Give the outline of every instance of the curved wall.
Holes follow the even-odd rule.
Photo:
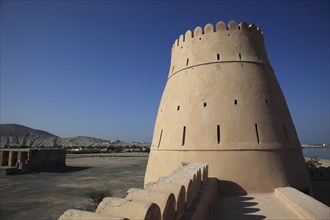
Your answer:
[[[207,24],[203,29],[199,27],[195,28],[194,32],[188,31],[175,42],[172,48],[171,64],[167,81],[160,104],[154,130],[154,134],[144,183],[157,180],[161,176],[166,176],[179,167],[182,162],[204,162],[209,164],[209,175],[222,180],[234,182],[248,192],[271,192],[274,188],[289,185],[305,191],[310,185],[299,141],[284,97],[267,57],[262,32],[254,25],[249,26],[244,21],[238,25],[233,21],[229,21],[228,27],[222,22],[218,22],[215,29],[212,24]]]

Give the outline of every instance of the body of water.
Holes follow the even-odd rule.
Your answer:
[[[310,157],[308,158],[315,157],[316,157],[320,159],[325,159],[330,160],[330,148],[303,148],[303,153],[304,157]]]

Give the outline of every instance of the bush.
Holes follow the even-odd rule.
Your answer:
[[[113,194],[111,190],[99,189],[93,189],[84,194],[86,197],[90,199],[94,206],[95,209],[103,199],[103,198],[108,197],[113,195],[111,194]]]
[[[312,158],[305,159],[305,163],[307,167],[307,168],[311,169],[312,168],[317,168],[321,166],[323,164],[319,161],[321,160],[316,157],[312,157]]]

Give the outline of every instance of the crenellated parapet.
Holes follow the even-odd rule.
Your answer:
[[[169,77],[185,69],[206,64],[229,62],[249,62],[266,65],[270,67],[264,44],[263,34],[260,28],[255,26],[256,25],[243,22],[238,24],[232,20],[227,25],[222,21],[218,22],[215,27],[211,24],[207,24],[202,28],[198,26],[193,31],[189,30],[175,41],[172,47],[171,65],[169,72]]]
[[[97,208],[95,213],[72,209],[67,210],[60,216],[59,220],[88,220],[92,219],[99,220],[124,220],[132,219],[157,220],[204,219],[209,217],[211,209],[214,208],[218,192],[216,179],[208,178],[208,164],[204,163],[182,163],[181,166],[169,175],[161,178],[157,181],[147,184],[144,189],[132,188],[128,190],[125,198],[109,197],[104,198]]]

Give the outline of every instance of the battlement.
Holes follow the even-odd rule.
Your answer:
[[[253,24],[248,25],[245,21],[238,24],[232,20],[227,25],[222,21],[218,22],[215,27],[208,22],[203,29],[199,26],[195,28],[193,32],[189,30],[183,35],[176,39],[172,47],[171,65],[169,72],[169,77],[182,70],[196,66],[207,64],[214,64],[228,62],[246,62],[266,65],[270,67],[264,44],[264,40],[263,33],[260,28]]]

